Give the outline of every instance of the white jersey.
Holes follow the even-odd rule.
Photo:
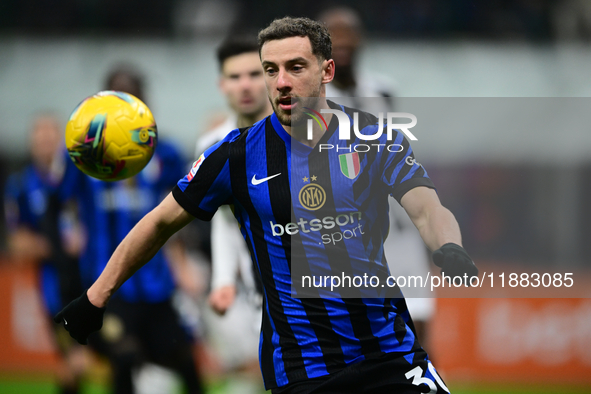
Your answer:
[[[406,277],[419,275],[426,279],[429,269],[429,259],[426,247],[418,231],[403,208],[393,198],[389,199],[390,223],[389,235],[384,243],[384,251],[392,277],[402,276]],[[395,83],[381,76],[369,75],[362,75],[358,78],[356,87],[346,90],[338,89],[332,84],[326,85],[326,98],[333,98],[337,103],[371,113],[377,116],[380,111],[384,113],[394,111]],[[434,309],[434,300],[430,296],[427,288],[418,287],[414,289],[404,289],[405,298],[413,319],[419,321],[427,320],[432,316]],[[364,97],[373,97],[382,98],[379,100],[363,100]]]
[[[395,88],[396,84],[392,81],[381,76],[362,75],[359,78],[355,87],[344,90],[338,88],[332,84],[326,85],[326,98],[341,98],[334,101],[345,106],[362,110],[373,114],[377,116],[379,112],[384,112],[393,111],[395,94]],[[361,99],[367,97],[381,98],[381,100],[371,100],[371,108]]]
[[[215,128],[208,131],[201,135],[198,139],[196,143],[196,147],[195,156],[196,158],[207,149],[216,143],[221,140],[232,130],[237,128],[237,118],[234,116],[228,116],[226,120],[220,125]]]

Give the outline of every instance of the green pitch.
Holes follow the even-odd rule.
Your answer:
[[[561,394],[565,393],[574,394],[588,394],[591,390],[591,384],[586,386],[580,385],[576,386],[538,385],[502,384],[492,384],[486,383],[484,388],[479,388],[480,385],[475,383],[467,384],[453,383],[449,385],[453,394],[543,394]],[[32,381],[28,381],[25,379],[14,380],[4,377],[0,382],[0,394],[59,394],[54,384],[49,381],[36,380]],[[109,391],[103,386],[96,384],[87,384],[83,389],[82,394],[109,394]],[[224,384],[217,383],[208,387],[207,394],[226,394],[224,388]]]
[[[577,386],[568,386],[568,387],[549,384],[528,385],[524,384],[495,383],[493,384],[487,383],[482,385],[483,386],[473,383],[469,385],[465,384],[451,384],[450,389],[453,394],[563,394],[567,393],[572,394],[588,394],[591,389],[591,385],[585,386],[581,385]]]
[[[0,394],[58,394],[58,389],[52,382],[35,381],[31,382],[23,381],[16,381],[4,380],[0,382]],[[108,390],[103,387],[96,385],[85,385],[83,392],[83,394],[109,394]]]

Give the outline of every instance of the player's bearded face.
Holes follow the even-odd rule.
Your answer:
[[[261,52],[261,56],[269,98],[275,113],[282,124],[288,126],[305,121],[304,107],[316,106],[311,102],[322,94],[322,64],[312,52],[310,41],[307,37],[291,37],[285,39],[269,41],[264,44]]]

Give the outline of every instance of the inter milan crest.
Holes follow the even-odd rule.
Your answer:
[[[353,179],[357,177],[360,171],[360,165],[359,156],[358,152],[343,154],[339,155],[340,168],[342,173],[349,179]]]
[[[302,188],[299,193],[299,202],[305,209],[314,211],[319,209],[325,204],[326,200],[326,193],[323,188],[319,185],[314,183],[309,183]]]

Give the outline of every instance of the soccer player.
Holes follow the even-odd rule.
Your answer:
[[[174,274],[187,262],[171,258],[161,250],[129,281],[114,294],[109,310],[105,315],[103,330],[89,337],[89,343],[95,350],[106,355],[112,367],[113,375],[112,384],[114,393],[128,394],[135,392],[133,372],[148,363],[154,364],[171,369],[179,374],[189,393],[203,393],[193,357],[190,338],[173,304],[173,297],[177,285],[196,279],[186,274]],[[83,283],[87,286],[96,279],[119,243],[131,229],[143,216],[157,205],[185,171],[184,161],[176,147],[160,139],[150,162],[137,176],[118,182],[105,182],[86,176],[69,162],[61,192],[63,199],[73,197],[78,204],[82,222],[86,229],[88,242],[80,258],[80,270]],[[105,85],[106,89],[127,92],[144,101],[143,77],[132,66],[119,66],[110,71]]]
[[[362,41],[363,24],[359,15],[354,9],[344,6],[338,6],[323,11],[319,17],[326,25],[331,35],[333,59],[336,67],[335,76],[332,82],[326,86],[326,97],[338,98],[339,104],[370,112],[374,114],[392,112],[395,94],[394,83],[374,73],[362,73],[358,70],[357,59]],[[384,243],[384,251],[392,275],[408,277],[416,276],[426,278],[429,271],[428,253],[418,231],[402,207],[393,199],[389,199],[390,227],[388,237]],[[435,308],[435,299],[431,298],[427,287],[412,287],[405,290],[406,302],[412,317],[417,335],[423,347],[428,349],[429,337],[429,323]]]
[[[336,116],[326,113],[328,128],[314,125],[311,135],[296,131],[294,126],[306,122],[305,109],[343,111],[353,118],[352,110],[324,100],[325,86],[334,76],[330,37],[324,25],[306,18],[277,19],[259,33],[259,46],[268,94],[275,113],[249,128],[233,131],[203,155],[160,205],[143,218],[118,247],[98,280],[84,293],[56,316],[56,321],[63,322],[73,337],[83,342],[89,333],[101,327],[104,309],[113,293],[159,250],[169,237],[196,217],[209,220],[220,205],[231,203],[262,280],[264,298],[260,353],[261,368],[266,388],[276,393],[449,392],[411,330],[412,323],[403,298],[297,298],[292,295],[292,269],[304,267],[314,270],[330,268],[333,257],[328,252],[337,251],[340,260],[368,272],[387,272],[383,259],[383,241],[387,227],[387,199],[390,194],[401,203],[419,230],[426,244],[436,255],[436,261],[449,276],[475,275],[478,271],[461,245],[459,227],[453,215],[442,206],[424,169],[419,164],[405,165],[406,159],[415,157],[401,132],[392,136],[404,149],[393,154],[384,149],[372,151],[347,169],[357,177],[346,176],[336,149],[319,151],[320,144],[336,146],[342,151],[359,144],[359,138],[339,139],[340,135],[352,130],[339,130]],[[327,234],[354,230],[338,223],[349,223],[350,216],[362,236],[352,237],[333,247],[324,243]],[[376,133],[377,119],[370,114],[358,113],[359,132]],[[334,217],[315,218],[313,213],[323,205]],[[386,133],[377,137],[386,145]]]
[[[62,181],[65,157],[62,153],[62,136],[63,132],[58,119],[52,114],[44,114],[36,117],[29,138],[32,163],[19,172],[10,176],[6,185],[5,212],[9,232],[8,243],[11,257],[17,261],[31,261],[39,264],[39,281],[44,306],[48,316],[52,316],[78,296],[83,289],[79,278],[77,256],[80,246],[80,238],[75,237],[72,227],[67,225],[67,209],[62,216],[57,213],[61,212],[57,191]],[[63,358],[58,375],[58,382],[60,393],[78,393],[81,376],[85,371],[88,359],[88,352],[72,340],[61,327],[54,326],[53,331],[55,342]]]

